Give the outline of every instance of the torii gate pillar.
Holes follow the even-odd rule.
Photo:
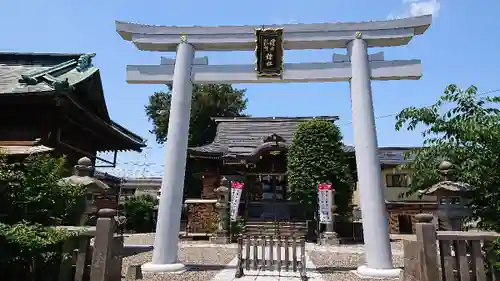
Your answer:
[[[388,218],[383,193],[380,166],[371,87],[370,72],[367,48],[367,44],[362,38],[362,34],[358,32],[355,39],[348,44],[348,52],[351,61],[352,75],[350,86],[355,151],[358,181],[360,190],[360,201],[364,230],[370,231],[363,231],[365,247],[365,257],[367,265],[360,266],[357,271],[363,276],[398,277],[401,270],[392,268],[392,256],[388,231]]]
[[[174,71],[172,95],[170,115],[168,127],[167,140],[165,147],[165,163],[160,193],[160,201],[158,213],[153,255],[151,263],[144,264],[142,268],[144,271],[155,272],[179,272],[184,270],[185,266],[177,261],[178,246],[183,195],[190,117],[192,95],[191,70],[194,57],[195,51],[192,45],[188,44],[186,38],[183,38],[178,46],[175,66]]]

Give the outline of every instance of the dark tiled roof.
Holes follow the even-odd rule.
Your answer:
[[[74,85],[97,72],[97,68],[93,67],[90,60],[95,54],[48,54],[26,53],[0,53],[0,94],[29,93],[53,92],[58,84],[67,80],[69,85]]]
[[[96,107],[96,111],[92,112],[85,108],[86,113],[92,115],[92,119],[107,126],[116,135],[125,139],[132,144],[125,149],[133,147],[134,151],[146,146],[144,140],[140,137],[121,126],[110,119],[108,113],[103,94],[99,69],[93,66],[91,60],[96,54],[72,54],[50,53],[28,53],[0,52],[0,97],[12,96],[35,95],[56,95],[58,89],[62,89],[70,91],[77,85],[94,77],[96,88],[88,91],[89,97],[82,97],[92,100],[91,104]],[[89,95],[93,95],[92,99]]]
[[[293,136],[298,124],[314,118],[334,121],[339,118],[331,116],[320,116],[318,117],[246,117],[224,118],[213,118],[218,123],[216,135],[213,142],[205,146],[190,148],[189,152],[194,155],[231,157],[252,155],[258,147],[264,143],[264,139],[273,134],[278,135],[283,138],[286,144],[291,144]],[[381,163],[388,165],[398,165],[406,163],[404,159],[404,153],[413,148],[401,147],[384,147],[379,149]],[[344,148],[346,152],[355,152],[354,146],[345,145]]]
[[[123,184],[124,187],[139,187],[137,186],[144,187],[157,187],[161,186],[162,180],[162,178],[158,177],[144,177],[140,178],[125,178]]]
[[[94,177],[97,179],[104,181],[110,181],[116,184],[121,184],[122,182],[122,178],[112,175],[108,173],[96,170],[95,172],[94,170]]]
[[[207,145],[190,149],[191,153],[213,154],[228,157],[251,155],[257,147],[261,146],[266,138],[274,134],[283,138],[286,144],[291,144],[293,135],[296,129],[297,125],[303,122],[314,118],[335,121],[339,117],[331,117],[324,116],[320,117],[255,117],[213,118],[217,125],[217,132],[213,142]]]

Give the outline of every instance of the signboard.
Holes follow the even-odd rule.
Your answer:
[[[333,195],[334,191],[331,183],[319,183],[318,186],[318,206],[320,223],[328,224],[332,223],[332,213]]]
[[[276,29],[256,29],[256,51],[257,62],[256,71],[258,76],[265,77],[281,77],[283,70],[283,56],[284,52],[283,43],[283,28],[278,28]]]
[[[243,188],[244,188],[244,184],[236,181],[232,181],[231,186],[231,194],[230,215],[230,220],[235,222],[237,218],[240,201]]]

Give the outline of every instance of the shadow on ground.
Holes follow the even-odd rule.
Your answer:
[[[315,271],[316,271],[319,273],[325,274],[337,272],[345,272],[355,270],[358,268],[353,266],[351,267],[341,267],[333,266],[329,266],[327,267],[316,267]],[[404,269],[404,267],[403,267],[399,267],[397,268]]]
[[[216,271],[226,269],[235,269],[238,267],[235,265],[220,265],[202,264],[185,264],[185,265],[188,269],[188,271]]]

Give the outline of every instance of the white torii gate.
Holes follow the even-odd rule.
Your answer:
[[[280,77],[260,77],[255,70],[255,65],[209,65],[207,57],[195,58],[195,51],[253,51],[256,46],[255,30],[264,26],[179,27],[175,26],[154,26],[120,22],[115,23],[117,30],[123,39],[133,42],[139,50],[177,52],[175,60],[162,57],[161,65],[127,65],[127,82],[133,84],[173,84],[170,117],[165,151],[166,155],[152,262],[143,265],[143,271],[160,272],[183,271],[185,266],[177,261],[178,244],[183,192],[192,91],[192,84],[227,83],[335,82],[342,81],[350,82],[353,127],[364,234],[366,265],[360,266],[356,272],[365,277],[399,277],[399,269],[393,268],[388,227],[388,220],[384,201],[371,89],[371,80],[419,79],[422,75],[420,60],[385,61],[383,53],[368,55],[368,47],[386,47],[406,45],[415,35],[422,35],[431,24],[432,16],[423,16],[397,20],[347,23],[302,24],[272,25],[265,28],[283,28],[283,46],[284,50],[347,48],[347,55],[334,55],[331,62],[311,63],[285,63]]]

